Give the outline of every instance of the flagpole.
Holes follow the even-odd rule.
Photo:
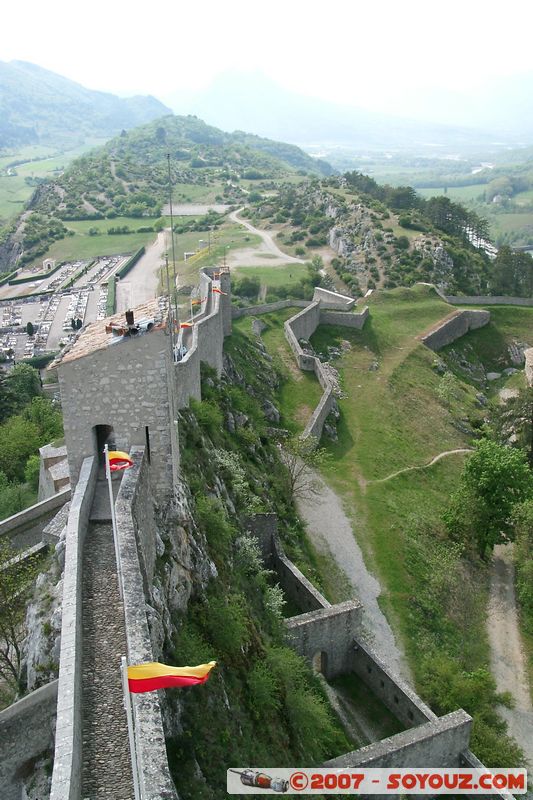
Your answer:
[[[106,476],[108,484],[110,504],[111,516],[116,559],[119,588],[121,602],[123,599],[123,590],[119,551],[118,534],[116,522],[114,498],[113,494],[111,474],[109,459],[109,453],[108,444],[106,443],[104,447],[106,472]]]
[[[135,800],[141,800],[141,796],[139,784],[139,777],[133,723],[132,707],[127,674],[127,662],[126,657],[121,656],[121,669],[122,683],[124,698],[124,704],[126,712],[130,753],[133,780]]]

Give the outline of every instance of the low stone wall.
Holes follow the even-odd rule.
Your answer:
[[[41,541],[43,530],[57,512],[70,498],[72,491],[68,488],[47,499],[35,504],[24,510],[0,522],[0,538],[7,536],[15,549],[26,549]]]
[[[152,497],[149,478],[149,466],[146,455],[145,448],[137,447],[130,450],[135,463],[140,459],[137,478],[134,483],[134,490],[130,501],[131,513],[133,518],[140,560],[141,569],[145,585],[145,596],[150,597],[149,593],[153,585],[156,557],[156,538],[154,534],[156,527]],[[123,494],[127,491],[130,481],[127,481]],[[125,472],[124,478],[130,472]]]
[[[54,764],[50,800],[81,800],[81,780],[82,746],[81,736],[82,716],[82,563],[83,547],[96,484],[98,464],[95,457],[84,458],[80,471],[78,482],[71,501],[67,525],[62,607],[61,643],[58,688],[57,719]]]
[[[155,661],[154,657],[146,612],[146,605],[139,551],[146,553],[148,533],[152,537],[155,548],[155,530],[143,530],[142,524],[146,521],[147,515],[139,528],[140,514],[139,503],[146,503],[150,505],[148,469],[143,448],[135,447],[129,451],[134,464],[123,476],[116,503],[116,515],[119,549],[120,568],[122,576],[124,609],[127,641],[127,662],[133,664]],[[179,800],[169,772],[159,696],[157,692],[131,695],[134,721],[136,746],[141,794],[147,800]],[[142,514],[150,515],[146,508]]]
[[[0,797],[4,800],[19,800],[23,797],[21,776],[31,774],[33,762],[53,748],[54,735],[57,707],[58,681],[55,680],[24,697],[4,710],[0,712]]]
[[[446,301],[454,305],[507,305],[533,307],[533,298],[528,298],[508,296],[453,296],[445,295]]]
[[[431,710],[401,678],[390,671],[387,666],[370,646],[366,644],[358,637],[354,637],[353,657],[351,666],[351,670],[360,677],[363,682],[371,688],[374,693],[393,714],[408,728],[436,720],[437,716]]]
[[[470,737],[472,718],[461,709],[433,721],[400,733],[325,762],[324,766],[341,768],[364,767],[392,767],[396,768],[411,767],[437,768],[442,767],[459,767],[462,763],[463,752],[467,750]]]
[[[306,308],[311,302],[307,300],[284,299],[275,302],[251,306],[242,308],[232,307],[232,316],[234,320],[244,316],[251,316],[263,314],[292,307],[299,307]]]
[[[485,310],[463,310],[455,312],[439,322],[426,334],[420,337],[421,342],[432,350],[437,351],[460,338],[470,331],[485,326],[490,320],[490,312]]]
[[[369,314],[369,310],[368,306],[364,306],[359,313],[347,313],[339,311],[334,311],[321,309],[320,320],[320,324],[337,325],[358,329],[358,330],[362,329]]]

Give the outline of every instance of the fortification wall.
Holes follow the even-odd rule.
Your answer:
[[[192,344],[189,351],[181,361],[177,362],[174,367],[177,409],[187,408],[191,398],[199,401],[201,398],[201,384],[200,359],[198,347],[198,327],[194,327],[192,333]]]
[[[59,508],[69,501],[71,494],[71,489],[67,488],[53,496],[33,505],[26,509],[0,522],[0,539],[8,536],[13,547],[19,551],[33,546],[41,541],[43,531],[47,524],[56,514]]]
[[[129,501],[138,545],[140,565],[145,585],[145,596],[149,597],[153,582],[157,554],[156,549],[156,539],[155,535],[156,523],[149,477],[149,466],[145,449],[135,447],[130,451],[135,464],[141,463],[137,468],[137,479],[133,481],[136,473],[134,473],[122,488],[126,475],[130,475],[130,471],[127,471],[123,478],[119,492],[119,497],[126,498],[130,484],[134,483],[132,495]]]
[[[482,327],[490,322],[490,312],[483,310],[464,310],[456,312],[437,323],[428,333],[420,337],[421,342],[432,350],[437,351],[461,337],[465,335],[468,331]]]
[[[33,761],[53,749],[57,703],[58,681],[55,680],[24,697],[4,710],[0,712],[0,797],[4,800],[19,800],[23,797],[21,776],[30,774]]]
[[[533,298],[528,298],[508,296],[455,296],[445,295],[446,301],[454,305],[508,305],[529,307],[533,306]]]
[[[350,671],[352,666],[353,641],[361,627],[362,607],[358,601],[351,600],[336,605],[305,613],[291,618],[286,621],[291,647],[310,662],[313,662],[317,654],[321,654],[322,671],[326,679],[331,679]]]
[[[57,718],[54,763],[50,800],[78,800],[81,796],[81,767],[82,745],[81,736],[82,714],[82,558],[90,511],[95,491],[98,464],[95,456],[85,458],[82,464],[77,485],[71,501],[67,525],[62,605],[61,642],[58,687]]]
[[[344,313],[339,311],[321,310],[320,319],[320,324],[333,325],[341,325],[339,326],[354,328],[359,330],[362,329],[369,314],[369,310],[368,306],[364,306],[359,313]]]
[[[434,721],[438,718],[431,710],[399,676],[391,672],[387,666],[371,647],[356,636],[354,642],[351,671],[355,672],[393,714],[408,728],[428,722]]]
[[[525,373],[526,383],[528,387],[533,387],[533,348],[530,348],[524,351],[525,361]]]
[[[325,421],[335,405],[335,398],[332,386],[320,360],[315,356],[304,352],[299,342],[300,339],[309,339],[315,331],[319,324],[329,324],[340,325],[362,329],[369,312],[368,307],[364,307],[358,314],[324,310],[321,300],[316,300],[296,315],[285,322],[284,327],[285,336],[296,358],[298,365],[301,369],[314,372],[320,384],[324,391],[320,400],[309,420],[302,435],[304,439],[311,437],[320,439]]]
[[[315,287],[313,297],[313,301],[320,300],[322,308],[329,308],[349,311],[355,304],[355,299],[320,287]]]
[[[149,520],[154,518],[150,493],[149,468],[146,461],[144,447],[133,447],[130,452],[134,464],[123,476],[115,506],[119,549],[119,568],[122,576],[124,611],[126,627],[128,663],[132,664],[156,661],[159,653],[154,657],[146,612],[145,588],[146,578],[143,574],[142,562],[150,564],[155,555],[155,527],[147,528]],[[161,710],[158,693],[131,694],[141,794],[148,800],[178,800],[176,791],[168,767]],[[140,505],[144,503],[149,507],[141,510]],[[153,564],[150,571],[153,577]]]
[[[247,527],[258,542],[263,560],[268,567],[276,572],[279,584],[290,601],[303,612],[311,611],[330,607],[330,604],[313,585],[290,560],[286,557],[277,535],[277,515],[273,513],[255,514],[247,520]]]
[[[206,363],[216,370],[218,377],[221,374],[223,365],[223,320],[220,307],[220,295],[216,294],[211,298],[212,308],[211,312],[197,321],[198,337],[197,344],[199,360]]]
[[[306,300],[286,299],[274,302],[256,305],[243,308],[232,307],[232,318],[235,319],[245,316],[253,316],[293,307],[298,307],[305,308],[309,305],[310,301]]]
[[[95,425],[112,425],[114,443],[117,449],[129,451],[132,446],[145,446],[148,436],[151,448],[151,473],[154,491],[158,493],[170,492],[175,481],[179,457],[175,419],[174,383],[167,378],[171,370],[170,338],[165,330],[154,330],[149,333],[87,354],[80,358],[60,364],[59,370],[65,434],[72,485],[75,485],[83,459],[96,452]]]
[[[325,762],[324,766],[344,768],[361,767],[392,767],[396,768],[409,767],[458,767],[462,765],[463,752],[467,750],[469,743],[472,719],[465,711],[458,710],[435,720],[374,743]]]

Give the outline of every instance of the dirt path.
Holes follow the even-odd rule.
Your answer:
[[[165,231],[161,231],[154,242],[146,247],[146,251],[133,268],[123,279],[118,281],[116,287],[116,311],[121,312],[141,304],[156,297],[159,283],[159,272],[163,264],[163,254],[167,248]]]
[[[507,721],[510,733],[523,749],[529,762],[529,766],[533,768],[533,710],[527,677],[526,662],[519,629],[514,587],[514,567],[512,559],[512,545],[497,545],[494,549],[491,578],[490,595],[487,619],[489,640],[491,649],[491,668],[499,692],[508,691],[513,696],[515,707],[511,710],[500,705],[499,713]]]
[[[403,468],[391,474],[384,478],[372,480],[364,481],[365,486],[372,484],[381,483],[388,481],[401,474],[412,471],[425,469],[430,467],[445,457],[451,455],[468,453],[472,452],[472,448],[460,448],[443,452],[434,457],[431,461],[424,465],[415,466]]]
[[[336,562],[337,566],[346,576],[356,595],[363,605],[363,620],[373,645],[379,654],[391,669],[412,685],[413,681],[403,653],[398,644],[391,628],[378,603],[381,587],[378,581],[366,568],[360,547],[356,541],[351,523],[345,512],[340,498],[327,485],[319,475],[314,473],[320,493],[312,501],[298,502],[298,512],[306,524],[309,538],[318,551]]]
[[[227,258],[228,263],[230,267],[249,266],[278,266],[292,263],[305,264],[304,260],[289,255],[282,252],[275,242],[272,236],[266,232],[256,228],[249,223],[238,216],[242,208],[229,214],[229,218],[233,221],[243,226],[251,233],[259,236],[262,240],[260,244],[254,247],[249,247],[241,248],[237,250],[229,251]]]

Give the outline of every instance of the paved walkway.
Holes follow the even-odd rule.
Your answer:
[[[126,653],[126,639],[123,606],[119,596],[115,554],[111,524],[107,521],[90,522],[84,547],[83,566],[83,709],[82,740],[83,757],[82,772],[82,800],[133,800],[134,795],[131,770],[126,718],[124,709],[120,667],[121,656]]]

